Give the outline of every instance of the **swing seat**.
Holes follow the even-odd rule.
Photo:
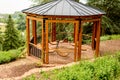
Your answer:
[[[71,50],[71,49],[59,48],[55,49],[51,49],[50,48],[49,53],[52,53],[56,52],[59,56],[66,57],[70,54],[69,53],[73,52]]]

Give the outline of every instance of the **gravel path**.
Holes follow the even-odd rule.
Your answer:
[[[55,68],[60,68],[64,66],[67,66],[73,64],[75,63],[70,63],[66,65],[67,64],[55,64],[43,65],[43,67],[41,68],[36,68],[35,65],[35,61],[33,59],[27,58],[25,59],[20,59],[10,63],[0,65],[0,80],[20,80],[24,77],[37,72],[40,72],[41,70],[46,71],[51,70]],[[120,50],[120,40],[110,40],[108,41],[104,41],[100,43],[100,52],[102,55],[106,52],[112,52]],[[88,53],[82,54],[89,57],[91,57],[93,57],[93,55],[91,56],[90,54],[91,54],[89,51],[89,55],[89,56],[86,54]]]

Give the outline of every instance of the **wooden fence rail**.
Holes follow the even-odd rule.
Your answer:
[[[41,58],[42,54],[42,50],[35,45],[36,44],[31,43],[29,44],[30,46],[30,55],[32,55],[36,57]]]

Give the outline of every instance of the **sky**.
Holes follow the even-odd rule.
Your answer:
[[[6,14],[4,13],[11,14],[12,14],[16,11],[20,11],[24,9],[29,8],[32,3],[31,0],[0,0],[0,13]],[[84,3],[87,1],[85,0],[79,0]]]

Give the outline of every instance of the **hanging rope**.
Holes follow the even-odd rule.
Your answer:
[[[58,39],[57,41],[54,45],[53,43],[54,46],[56,43],[56,48],[54,49],[50,49],[49,51],[50,53],[54,53],[54,52],[58,54],[58,55],[63,57],[67,57],[71,51],[71,49],[68,49],[64,47],[59,47],[59,45],[60,41]]]

